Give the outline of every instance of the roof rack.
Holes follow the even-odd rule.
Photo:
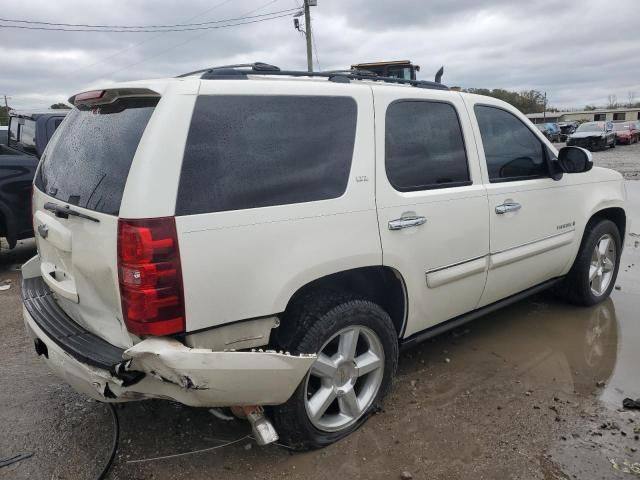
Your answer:
[[[248,75],[272,75],[302,77],[315,77],[326,78],[330,81],[338,83],[349,83],[353,80],[361,80],[378,81],[386,83],[405,84],[420,88],[450,90],[447,86],[437,82],[378,76],[373,72],[365,70],[343,70],[312,72],[293,70],[282,70],[276,66],[259,62],[248,64],[239,64],[206,68],[179,75],[175,78],[182,78],[194,75],[201,74],[200,78],[209,80],[224,79],[246,79]]]

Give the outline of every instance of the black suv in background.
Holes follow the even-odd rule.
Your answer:
[[[5,237],[10,248],[14,248],[18,240],[33,236],[30,208],[31,186],[40,157],[53,134],[68,112],[67,110],[56,110],[42,113],[12,113],[9,120],[9,124],[7,144],[0,144],[0,238]]]

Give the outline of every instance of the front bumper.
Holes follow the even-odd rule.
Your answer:
[[[23,312],[27,333],[47,348],[40,346],[39,351],[51,370],[78,391],[100,401],[119,402],[155,398],[171,399],[190,406],[207,407],[253,405],[277,405],[287,401],[314,362],[315,355],[291,355],[274,351],[222,352],[199,348],[189,348],[173,338],[159,337],[149,338],[124,351],[114,346],[85,330],[64,314],[40,277],[23,281]]]
[[[567,141],[567,146],[575,146],[591,150],[605,147],[607,143],[606,139],[602,137],[587,137],[583,138],[569,138]]]

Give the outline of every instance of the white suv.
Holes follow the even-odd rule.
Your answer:
[[[117,84],[72,96],[74,107],[47,148],[35,179],[33,205],[39,255],[23,266],[24,318],[38,352],[55,372],[81,392],[107,403],[163,397],[194,406],[229,407],[248,416],[262,444],[276,438],[272,427],[288,445],[300,449],[323,447],[357,429],[378,408],[393,384],[399,350],[553,285],[569,300],[585,306],[605,300],[614,285],[627,224],[623,178],[614,171],[592,167],[590,153],[576,147],[565,147],[558,152],[520,112],[500,100],[452,91],[437,83],[371,77],[362,72],[289,73],[264,64],[207,69],[177,78]]]

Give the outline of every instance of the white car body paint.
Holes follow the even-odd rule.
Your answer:
[[[45,201],[65,203],[34,189],[35,226],[47,226],[50,236],[37,238],[39,256],[23,266],[24,278],[43,277],[67,315],[92,333],[125,351],[123,361],[147,374],[141,382],[126,388],[110,372],[89,366],[70,357],[41,330],[25,310],[27,329],[49,347],[48,363],[55,372],[80,391],[103,401],[124,401],[145,398],[170,398],[189,405],[215,406],[283,403],[288,399],[313,362],[313,355],[292,356],[285,353],[219,351],[228,340],[249,341],[260,334],[267,345],[269,328],[252,325],[243,336],[241,321],[275,317],[283,312],[294,293],[317,278],[354,268],[385,265],[402,278],[408,303],[403,334],[404,338],[567,273],[577,254],[587,221],[598,211],[611,207],[624,208],[625,192],[620,174],[597,167],[583,174],[566,174],[558,181],[547,178],[499,183],[489,181],[481,138],[473,107],[477,104],[492,105],[507,110],[529,125],[528,120],[512,106],[494,99],[455,92],[360,81],[347,84],[330,82],[325,79],[261,78],[210,81],[190,78],[116,84],[105,88],[147,87],[162,96],[140,140],[125,186],[119,217],[129,219],[173,216],[189,126],[197,95],[320,95],[352,97],[357,103],[358,117],[354,150],[347,189],[341,197],[328,200],[176,217],[185,299],[187,346],[170,338],[141,339],[127,332],[122,317],[117,268],[117,217],[74,206],[77,211],[100,219],[99,223],[71,217],[62,221],[43,208]],[[385,172],[385,112],[390,103],[404,99],[445,102],[454,106],[463,132],[471,185],[401,193],[391,187]],[[205,337],[196,339],[199,331],[235,324],[231,338],[208,343]],[[423,216],[427,221],[416,228],[389,230],[389,222],[405,216]],[[498,216],[494,209],[508,201],[520,203],[522,209]],[[532,124],[530,130],[555,154],[555,149]],[[104,398],[107,383],[117,399]]]

